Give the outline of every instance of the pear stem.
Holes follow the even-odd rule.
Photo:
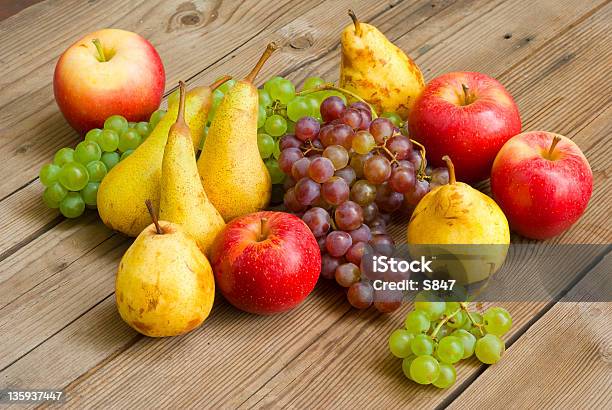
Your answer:
[[[268,234],[268,219],[266,218],[261,218],[260,221],[260,230],[259,234],[258,241],[262,241],[266,239],[266,237]]]
[[[93,39],[92,42],[95,46],[99,55],[98,55],[97,59],[101,62],[105,62],[107,61],[105,55],[102,45],[99,39],[95,38],[97,39]]]
[[[157,235],[158,234],[164,234],[163,230],[159,224],[159,222],[157,216],[154,211],[152,203],[150,199],[147,199],[145,202],[147,208],[151,218],[156,228]]]
[[[456,183],[455,169],[453,164],[449,156],[447,155],[446,155],[442,157],[442,160],[446,163],[449,173],[449,184],[451,184],[451,185]]]
[[[267,46],[265,51],[261,56],[259,60],[250,73],[245,77],[245,81],[252,83],[255,79],[257,75],[265,63],[275,50],[276,51],[279,47],[275,42],[270,42]]]
[[[176,123],[185,123],[184,115],[185,111],[186,88],[184,81],[179,81],[179,102],[177,118]]]
[[[361,32],[362,34],[360,23],[356,15],[353,10],[349,9],[348,12],[349,15],[353,22],[355,29],[355,33],[357,36],[361,36]]]
[[[211,90],[212,91],[213,91],[220,86],[231,79],[232,79],[232,76],[228,75],[224,75],[218,79],[209,86]]]
[[[325,83],[313,88],[301,91],[295,94],[298,96],[301,96],[309,94],[320,91],[328,90],[332,90],[340,92],[355,99],[356,100],[364,103],[368,105],[371,109],[372,119],[379,118],[373,106],[366,101],[358,95],[348,90],[336,86],[332,83]]]
[[[556,146],[560,141],[561,139],[558,135],[554,136],[550,147],[548,153],[548,159],[552,159],[553,154]]]

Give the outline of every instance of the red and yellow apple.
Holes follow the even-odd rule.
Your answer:
[[[81,134],[93,128],[102,127],[106,118],[114,114],[122,115],[130,121],[147,121],[152,112],[158,109],[165,88],[165,71],[159,55],[150,42],[136,33],[117,29],[104,29],[87,35],[70,46],[61,56],[56,66],[54,76],[54,94],[59,108],[70,125]]]
[[[319,247],[315,238],[306,224],[296,216],[287,213],[263,211],[251,214],[232,220],[216,239],[211,249],[211,261],[217,286],[226,299],[237,308],[251,313],[262,314],[270,314],[286,311],[295,307],[305,299],[313,289],[318,279],[321,267],[321,256]]]
[[[446,166],[441,158],[446,154],[453,159],[458,180],[470,183],[477,182],[488,177],[496,154],[506,141],[521,131],[521,122],[518,108],[512,97],[498,81],[484,74],[473,72],[451,72],[438,77],[429,82],[415,103],[409,114],[409,132],[411,137],[426,146],[428,160],[436,167]]]
[[[558,235],[566,230],[580,218],[586,208],[592,192],[593,178],[589,163],[580,149],[572,140],[560,135],[543,131],[533,131],[520,134],[507,141],[495,158],[491,175],[491,185],[492,195],[506,215],[512,229],[523,236],[534,239],[545,239]]]

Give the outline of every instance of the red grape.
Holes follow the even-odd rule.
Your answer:
[[[371,111],[362,110],[358,110],[361,116],[361,123],[359,127],[360,130],[368,130],[371,123],[372,119]]]
[[[295,192],[295,197],[299,203],[307,206],[313,204],[319,199],[320,195],[320,185],[311,179],[309,178],[301,178],[296,184],[294,188]]]
[[[334,167],[332,162],[330,159],[323,157],[317,157],[311,161],[308,170],[308,174],[312,180],[318,183],[323,183],[330,179],[334,174]]]
[[[393,135],[394,129],[393,123],[387,118],[379,117],[371,122],[369,129],[370,133],[374,136],[375,139],[378,144],[382,144],[385,140]]]
[[[401,135],[396,135],[388,140],[386,143],[387,148],[393,153],[395,154],[395,159],[399,160],[403,160],[408,158],[412,149],[412,144],[408,137]]]
[[[301,118],[296,122],[295,127],[295,132],[297,138],[303,141],[312,140],[316,139],[320,129],[320,124],[316,119],[312,117],[307,116]]]
[[[405,193],[412,189],[416,182],[416,177],[414,168],[410,164],[410,167],[404,166],[398,167],[393,169],[389,180],[389,186],[395,191],[401,193]]]
[[[429,183],[425,180],[419,180],[417,179],[415,184],[413,188],[404,194],[404,198],[407,204],[414,206],[416,206],[425,195],[429,192],[430,188]]]
[[[341,169],[347,166],[349,161],[349,155],[347,151],[343,146],[339,145],[334,145],[326,147],[323,153],[323,157],[327,158],[331,160],[334,166],[335,170]]]
[[[347,296],[349,303],[354,307],[358,309],[363,309],[368,308],[372,304],[373,300],[373,296],[374,290],[371,284],[367,282],[359,282],[352,285],[351,286],[348,291]]]
[[[363,212],[360,206],[356,203],[352,201],[346,201],[337,207],[334,214],[334,219],[338,228],[346,231],[350,231],[358,228],[362,224],[363,220]]]
[[[343,263],[343,259],[334,257],[326,253],[322,255],[322,259],[321,276],[327,279],[334,279],[335,271],[338,266]]]
[[[349,287],[360,280],[360,274],[359,267],[351,262],[340,265],[336,268],[335,275],[336,282],[340,285],[344,287]]]
[[[295,196],[295,188],[292,187],[285,192],[284,199],[284,204],[287,209],[293,212],[299,212],[305,210],[306,206],[300,203]]]
[[[350,104],[349,108],[366,111],[366,112],[371,114],[371,107],[366,103],[362,101],[357,101],[351,104]]]
[[[367,160],[374,155],[371,153],[361,155],[357,154],[352,156],[350,161],[350,165],[353,169],[355,173],[357,178],[363,177],[364,173],[364,165]]]
[[[331,218],[329,214],[324,208],[314,207],[305,212],[302,218],[304,222],[308,225],[314,236],[318,238],[324,235],[329,231],[331,224]]]
[[[338,205],[348,200],[350,191],[349,186],[346,181],[342,177],[334,176],[322,184],[321,191],[321,195],[324,200],[330,204],[334,205]]]
[[[336,171],[334,175],[340,177],[346,181],[349,186],[349,187],[353,184],[356,179],[356,175],[354,170],[352,167],[348,166],[346,167]]]
[[[362,242],[368,243],[371,239],[372,237],[370,229],[367,225],[363,224],[358,228],[349,232],[350,235],[352,239],[353,243]]]
[[[342,99],[336,96],[331,96],[323,100],[320,106],[320,111],[323,121],[328,122],[340,118],[341,113],[345,110],[346,107]]]
[[[294,136],[296,135],[288,134],[280,138],[279,145],[279,147],[281,151],[286,149],[289,148],[300,148],[303,142]]]
[[[373,248],[367,243],[363,242],[359,242],[352,245],[346,253],[346,257],[347,261],[351,262],[359,266],[360,266],[363,255],[368,254],[373,254]]]
[[[373,236],[369,243],[373,247],[374,251],[379,253],[388,257],[392,256],[395,247],[395,243],[391,236],[383,234],[373,235]]]
[[[349,126],[354,130],[360,129],[361,123],[361,115],[359,111],[355,109],[347,108],[341,115],[341,119],[343,123]]]
[[[387,183],[377,186],[376,203],[383,212],[391,213],[394,212],[400,208],[404,199],[403,194],[393,191]]]
[[[374,305],[377,310],[382,313],[389,313],[394,311],[398,309],[401,305],[403,298],[403,292],[400,290],[395,290],[386,289],[382,290],[374,290]]]
[[[293,163],[291,171],[291,177],[297,181],[303,178],[308,176],[308,170],[311,162],[309,158],[304,157],[299,159]]]
[[[366,160],[363,170],[364,170],[364,175],[368,181],[374,184],[381,184],[387,180],[390,177],[392,169],[391,170],[391,165],[388,159],[381,155],[375,155],[370,158]]]
[[[350,196],[351,200],[357,203],[362,206],[368,205],[373,202],[376,198],[376,186],[370,183],[366,180],[357,180],[351,188]]]
[[[373,202],[369,204],[362,207],[364,217],[364,221],[369,224],[370,223],[378,216],[378,209],[377,205]]]
[[[281,153],[278,162],[279,166],[284,173],[291,176],[291,171],[293,163],[297,161],[298,159],[303,158],[303,154],[299,148],[292,147],[285,149]]]
[[[354,133],[353,129],[349,126],[345,124],[339,124],[334,126],[331,132],[332,138],[332,144],[325,144],[326,146],[333,145],[342,145],[345,149],[349,150],[351,148],[352,140]]]
[[[333,231],[327,235],[326,242],[326,248],[330,255],[335,257],[339,257],[343,256],[352,245],[352,239],[350,235],[346,232],[342,231]]]
[[[330,124],[325,124],[320,128],[318,140],[325,146],[333,145],[333,139],[332,141],[333,136],[332,131],[334,127],[334,125]]]
[[[448,168],[444,167],[434,168],[431,174],[431,183],[434,183],[440,185],[444,185],[449,183],[449,175]]]

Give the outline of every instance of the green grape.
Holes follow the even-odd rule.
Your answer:
[[[226,81],[218,87],[216,88],[219,90],[224,94],[227,94],[230,89],[235,85],[237,81],[234,79],[230,79]]]
[[[286,133],[295,134],[295,122],[288,120],[287,123],[287,128]]]
[[[74,154],[75,159],[82,164],[85,165],[92,161],[96,161],[100,159],[102,152],[99,145],[95,142],[91,141],[82,141],[76,146]]]
[[[319,106],[319,108],[322,102],[322,101],[328,97],[326,91],[320,91],[316,92],[308,94],[308,96],[313,97],[316,99]]]
[[[265,163],[271,178],[272,184],[279,184],[283,182],[285,178],[285,174],[283,172],[280,168],[277,161],[272,159],[267,159]]]
[[[302,117],[311,115],[311,108],[309,102],[305,97],[298,96],[290,101],[287,105],[287,116],[291,121],[296,122]]]
[[[402,120],[400,116],[398,114],[390,112],[385,112],[379,116],[381,117],[388,118],[394,125],[395,126],[399,128],[402,124]]]
[[[321,121],[320,106],[320,104],[316,98],[308,94],[305,98],[307,103],[308,103],[310,109],[310,113],[309,115]]]
[[[266,119],[264,127],[266,133],[274,137],[278,137],[283,135],[287,129],[287,124],[285,118],[277,114],[274,114]]]
[[[286,104],[290,101],[295,97],[295,88],[292,82],[286,79],[281,79],[276,82],[267,90],[270,94],[273,99],[278,100],[283,104]]]
[[[166,111],[161,109],[158,109],[152,113],[150,119],[149,118],[149,123],[151,130],[154,129],[158,122],[163,118],[166,113]]]
[[[91,207],[95,207],[97,203],[97,194],[100,183],[98,182],[89,182],[80,192],[81,195],[85,204]]]
[[[54,157],[54,161],[53,162],[54,164],[60,166],[60,167],[67,163],[75,161],[74,160],[74,150],[71,148],[66,147],[59,150],[58,150]]]
[[[475,352],[476,356],[482,363],[489,364],[493,364],[499,361],[505,350],[505,346],[503,341],[497,336],[492,334],[488,334],[476,341]]]
[[[388,341],[390,352],[395,356],[399,358],[403,358],[407,357],[411,355],[411,340],[415,336],[404,329],[398,329],[391,333]]]
[[[448,315],[453,313],[458,310],[460,310],[460,306],[459,302],[449,301],[451,302],[446,302],[446,306],[445,313]]]
[[[259,99],[259,105],[266,107],[268,107],[272,105],[273,101],[268,91],[264,89],[258,89]]]
[[[102,154],[101,160],[104,164],[105,165],[107,170],[110,171],[120,160],[120,155],[116,152],[106,152]]]
[[[412,361],[417,357],[413,355],[407,357],[402,360],[402,370],[404,374],[408,379],[412,380],[411,376],[410,375],[410,367],[412,363]]]
[[[55,209],[59,208],[60,204],[60,202],[51,201],[43,192],[42,198],[44,203],[48,208]]]
[[[501,307],[493,307],[486,310],[483,315],[484,325],[485,329],[488,333],[496,335],[501,336],[510,330],[512,324],[512,320],[510,315],[508,311]]]
[[[439,368],[440,370],[438,378],[431,383],[436,387],[443,389],[447,388],[451,386],[455,383],[456,379],[456,371],[453,365],[445,363],[440,363]]]
[[[405,326],[408,331],[415,334],[422,333],[426,332],[430,326],[430,322],[427,315],[423,312],[419,311],[412,311],[405,317]]]
[[[470,358],[474,353],[475,345],[477,340],[475,336],[467,330],[463,329],[458,329],[452,333],[452,336],[456,337],[460,339],[463,345],[463,355],[462,359]]]
[[[128,122],[128,128],[135,128],[136,124],[136,122],[130,122],[132,121]]]
[[[457,329],[462,327],[466,320],[469,320],[466,315],[464,311],[458,311],[453,317],[448,320],[447,325],[448,327],[452,328]]]
[[[462,359],[464,354],[464,350],[462,340],[457,337],[453,336],[447,336],[442,338],[441,338],[437,346],[436,351],[437,355],[441,361],[445,363],[452,364],[457,362]]]
[[[273,158],[277,160],[280,158],[281,151],[280,148],[280,139],[277,139],[275,142],[274,148],[272,154]]]
[[[447,336],[450,332],[450,328],[444,325],[442,325],[439,329],[436,335],[437,339],[441,339],[443,337]],[[431,322],[430,332],[437,328],[440,322]]]
[[[270,157],[273,152],[275,147],[275,143],[274,139],[270,136],[266,134],[258,134],[258,146],[261,158],[265,159]]]
[[[119,140],[119,135],[114,130],[110,130],[104,129],[100,137],[100,148],[105,152],[111,152],[116,151],[118,146]]]
[[[135,151],[130,149],[122,153],[121,158],[120,156],[120,161],[122,161],[124,160]]]
[[[41,182],[44,186],[48,186],[52,184],[58,180],[59,173],[61,169],[61,167],[57,165],[50,163],[52,164],[45,164],[41,169],[39,173],[39,177]]]
[[[415,310],[421,311],[427,314],[428,318],[433,321],[438,319],[445,313],[446,303],[443,301],[415,301]]]
[[[423,334],[416,334],[411,341],[410,346],[412,353],[418,356],[428,355],[432,355],[434,350],[434,343],[431,337],[427,335]]]
[[[43,193],[43,195],[46,199],[44,200],[54,203],[58,203],[65,197],[68,192],[59,182],[55,182],[47,187],[46,188]]]
[[[423,356],[419,356],[414,359],[410,365],[410,373],[411,379],[420,384],[430,384],[438,378],[440,371],[439,363],[434,357],[427,355]]]
[[[118,145],[118,149],[120,152],[124,152],[128,150],[134,150],[139,146],[142,141],[140,134],[134,129],[128,129],[119,139]]]
[[[482,315],[478,312],[474,311],[470,311],[470,315],[476,324],[481,324],[483,323],[483,319]],[[469,328],[470,333],[471,333],[478,338],[482,337],[483,335],[480,330],[477,326],[472,325],[471,321],[468,318],[468,322],[470,322],[470,330]]]
[[[270,91],[271,87],[275,86],[279,81],[284,80],[284,78],[280,76],[277,76],[273,77],[264,83],[263,87],[268,93],[272,92]]]
[[[71,162],[64,165],[61,170],[59,176],[59,182],[67,189],[71,191],[78,191],[82,189],[87,183],[89,179],[87,168],[83,164],[76,162]]]
[[[319,77],[308,77],[305,81],[303,85],[302,90],[306,90],[313,89],[321,85],[325,84],[325,80],[323,78]]]
[[[100,137],[102,130],[98,128],[96,128],[89,130],[86,134],[84,140],[87,141],[91,141],[95,142],[99,145]]]
[[[85,208],[85,204],[81,195],[77,192],[69,192],[66,196],[61,202],[59,207],[61,212],[65,217],[70,218],[74,218],[78,217],[83,213]]]
[[[143,121],[136,124],[135,128],[139,135],[144,139],[150,134],[151,129],[148,122]]]
[[[259,104],[258,109],[257,127],[260,128],[264,127],[267,117],[267,113],[265,107]]]
[[[102,180],[106,176],[107,172],[107,168],[103,161],[93,161],[88,163],[86,167],[89,175],[89,181],[94,182],[98,182]]]
[[[128,128],[128,122],[123,116],[119,115],[115,115],[108,117],[104,123],[104,130],[112,130],[116,132],[119,136],[123,134]]]

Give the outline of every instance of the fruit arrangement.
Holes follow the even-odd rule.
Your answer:
[[[478,72],[445,73],[426,84],[419,67],[376,28],[363,22],[350,10],[351,23],[342,32],[339,84],[308,76],[299,92],[290,80],[276,75],[256,88],[256,77],[278,46],[271,42],[243,80],[225,75],[208,86],[187,88],[183,81],[169,97],[167,112],[158,108],[165,84],[164,66],[151,44],[134,33],[107,29],[85,36],[62,54],[55,71],[54,89],[58,105],[69,123],[85,138],[74,148],[64,147],[40,170],[44,203],[70,218],[79,217],[87,207],[96,208],[102,221],[110,228],[136,238],[119,263],[115,291],[120,316],[138,332],[154,337],[173,336],[198,328],[210,314],[217,288],[229,303],[246,312],[265,315],[291,310],[308,298],[320,276],[334,281],[345,290],[348,303],[359,310],[373,307],[384,314],[398,309],[406,298],[403,290],[375,289],[372,281],[398,282],[407,278],[393,271],[381,274],[368,263],[372,257],[393,256],[397,247],[388,229],[394,212],[411,216],[405,233],[411,259],[433,258],[431,244],[454,257],[453,246],[473,245],[465,260],[457,256],[452,262],[437,261],[432,265],[467,284],[483,282],[503,265],[510,242],[510,228],[530,238],[548,238],[567,230],[584,212],[592,191],[592,172],[580,149],[567,138],[547,132],[522,133],[519,111],[509,92],[496,80]],[[403,359],[404,375],[418,383],[448,389],[456,380],[455,364],[474,355],[484,364],[497,363],[506,349],[502,337],[513,325],[509,312],[497,306],[478,313],[467,302],[446,300],[420,292],[403,328],[392,332],[388,342],[392,354]],[[493,199],[467,184],[490,177]],[[274,188],[282,192],[284,212],[268,211]],[[97,77],[114,78],[100,86]]]
[[[405,317],[404,328],[395,330],[389,337],[388,344],[391,353],[402,360],[402,369],[405,376],[416,383],[425,385],[430,384],[441,389],[450,388],[456,381],[456,370],[454,365],[460,361],[474,356],[484,364],[494,364],[500,360],[505,350],[505,345],[501,337],[510,330],[512,323],[511,315],[502,307],[492,307],[481,313],[470,309],[470,304],[463,302],[447,302],[429,294],[421,293],[416,296],[414,307]]]

